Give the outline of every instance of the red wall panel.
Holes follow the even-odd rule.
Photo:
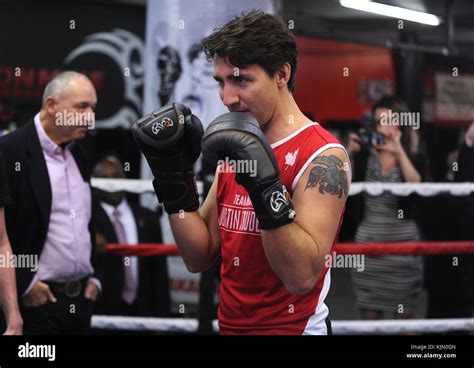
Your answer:
[[[371,108],[372,102],[363,99],[363,95],[359,91],[366,80],[390,80],[394,86],[394,71],[390,51],[384,48],[307,38],[298,36],[297,41],[299,54],[297,71],[295,99],[303,112],[312,114],[318,122],[322,123],[327,120],[359,120],[363,113]],[[345,71],[347,76],[343,76]]]

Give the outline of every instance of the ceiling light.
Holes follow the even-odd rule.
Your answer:
[[[437,15],[411,10],[404,8],[373,2],[366,0],[340,0],[340,4],[345,7],[368,12],[380,15],[421,23],[433,26],[437,26],[440,24],[441,20]]]

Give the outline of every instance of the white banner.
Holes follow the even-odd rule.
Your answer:
[[[436,89],[436,108],[435,112],[437,120],[458,121],[474,121],[474,75],[462,76],[454,76],[450,74],[442,73],[437,73],[435,77]]]
[[[213,77],[213,66],[199,50],[201,40],[215,28],[221,26],[233,17],[240,14],[243,10],[260,9],[268,13],[275,13],[277,3],[272,0],[147,0],[147,14],[145,56],[145,76],[143,113],[147,114],[160,107],[173,102],[186,104],[203,123],[204,128],[216,117],[228,111],[218,96],[218,86]],[[182,260],[176,257],[170,257],[169,266],[171,289],[172,306],[177,310],[185,313],[189,310],[195,310],[198,300],[199,274],[192,274],[187,271]],[[175,243],[170,228],[167,216],[162,216],[163,242],[168,243]],[[155,208],[157,203],[154,194],[144,194],[141,199],[142,205]],[[151,178],[151,173],[146,161],[142,158],[142,179]],[[196,167],[196,173],[200,168]]]

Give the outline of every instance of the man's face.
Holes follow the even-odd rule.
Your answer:
[[[59,98],[55,99],[54,111],[54,115],[55,122],[65,140],[75,140],[84,138],[87,133],[89,126],[94,126],[95,120],[94,110],[97,102],[97,97],[95,89],[91,82],[87,79],[82,77],[77,77],[70,81],[70,83],[64,88],[63,92]]]
[[[214,62],[214,78],[219,84],[219,94],[222,101],[227,108],[232,112],[247,112],[257,119],[261,127],[270,121],[273,116],[278,103],[278,89],[276,77],[271,78],[261,66],[255,64],[245,68],[237,68],[225,59],[215,55],[213,62]]]
[[[125,179],[126,177],[123,168],[117,163],[105,159],[100,161],[94,173],[96,177],[100,178],[115,179]],[[125,197],[125,191],[112,192],[108,192],[98,189],[97,190],[97,194],[100,200],[113,206],[118,206]]]

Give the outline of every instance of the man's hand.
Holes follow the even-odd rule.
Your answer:
[[[41,281],[35,283],[30,292],[23,297],[23,305],[29,307],[36,307],[41,306],[45,304],[49,301],[50,302],[55,303],[57,300],[50,290],[49,285]]]
[[[84,297],[87,299],[94,301],[96,301],[98,297],[99,293],[99,290],[96,284],[89,280],[87,283],[84,293]]]
[[[3,335],[22,335],[23,333],[23,321],[18,311],[8,319],[7,326],[6,330]]]

